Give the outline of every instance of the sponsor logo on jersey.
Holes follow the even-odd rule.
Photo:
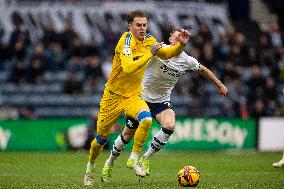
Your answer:
[[[174,77],[179,78],[180,76],[179,72],[176,70],[170,68],[163,64],[160,66],[160,68],[163,72],[164,73]],[[168,61],[167,59],[166,61]]]
[[[138,59],[142,56],[135,56],[137,57],[133,57],[133,61],[139,60]]]

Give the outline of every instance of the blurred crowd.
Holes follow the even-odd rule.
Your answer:
[[[282,115],[284,111],[282,93],[284,78],[284,36],[277,22],[273,22],[267,31],[262,32],[252,38],[242,32],[232,25],[216,40],[206,24],[200,21],[198,33],[192,36],[188,47],[186,51],[210,69],[225,83],[229,90],[230,97],[221,102],[221,111],[215,116],[250,118],[248,117],[275,116]],[[10,35],[8,43],[3,43],[2,39],[5,29],[0,27],[0,71],[8,71],[9,75],[6,82],[14,83],[20,86],[28,84],[40,85],[44,83],[44,73],[49,72],[68,71],[68,77],[62,84],[63,92],[72,95],[83,95],[87,93],[95,94],[98,83],[106,81],[111,70],[114,49],[122,31],[114,31],[110,28],[103,32],[104,43],[96,44],[96,36],[92,36],[89,41],[84,42],[81,37],[73,28],[72,21],[68,19],[64,21],[64,27],[63,31],[57,31],[51,23],[45,28],[43,34],[37,39],[31,40],[29,32],[24,26],[22,18],[15,12],[12,16],[12,21],[14,28]],[[213,103],[207,88],[209,82],[198,73],[192,72],[180,80],[174,91],[174,95],[190,96],[193,100],[187,105],[191,116],[207,116],[204,110]],[[1,108],[0,115],[3,115],[3,109],[12,108],[9,104]],[[168,41],[168,34],[164,33],[162,41]],[[175,27],[169,26],[163,32],[169,32]],[[77,79],[77,73],[84,74],[82,79]],[[32,107],[22,107],[32,111]],[[31,112],[30,119],[35,114]]]

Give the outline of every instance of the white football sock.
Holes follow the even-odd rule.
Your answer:
[[[151,145],[148,149],[147,151],[143,156],[144,159],[150,158],[153,154],[157,152],[164,146],[165,146],[168,141],[170,137],[173,132],[173,131],[163,128],[161,128],[159,132],[155,135],[152,141]]]
[[[134,152],[131,152],[131,154],[129,158],[130,159],[134,160],[138,160],[139,156],[139,154]]]
[[[87,169],[94,169],[95,165],[95,164],[88,162],[87,165]]]
[[[119,135],[115,141],[113,145],[113,147],[111,151],[110,155],[105,164],[109,166],[113,166],[114,162],[120,154],[122,150],[123,150],[125,145],[127,144],[123,139],[122,135]]]

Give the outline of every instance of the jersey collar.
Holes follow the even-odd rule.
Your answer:
[[[144,43],[146,40],[146,34],[144,37],[143,41],[141,41],[133,34],[129,31],[129,35],[130,33],[134,38],[137,44],[138,43]]]

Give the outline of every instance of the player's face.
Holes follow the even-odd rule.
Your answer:
[[[147,22],[147,18],[145,17],[136,17],[134,18],[132,23],[128,24],[128,27],[131,33],[135,35],[139,40],[143,40],[145,35],[146,35],[147,25],[148,27]]]
[[[169,40],[171,45],[176,45],[178,42],[177,37],[179,36],[180,32],[181,31],[176,31],[170,36]]]

